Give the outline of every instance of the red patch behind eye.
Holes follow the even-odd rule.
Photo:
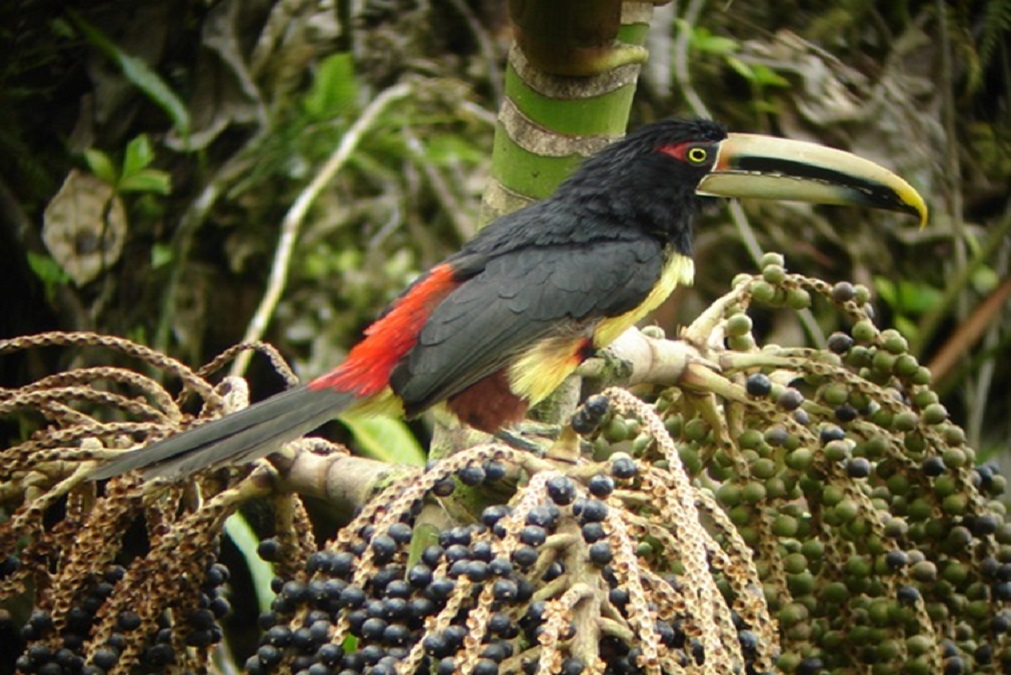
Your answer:
[[[351,392],[364,397],[379,393],[388,385],[390,376],[397,363],[415,346],[420,332],[432,310],[459,285],[450,264],[442,264],[433,268],[428,275],[395,302],[389,311],[365,330],[365,338],[352,348],[345,362],[332,371],[311,381],[308,386],[312,389],[333,389]]]
[[[690,147],[697,144],[694,141],[690,141],[671,145],[667,145],[659,147],[659,152],[669,155],[682,162],[686,162],[686,153]]]

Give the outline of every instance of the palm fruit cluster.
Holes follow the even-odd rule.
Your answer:
[[[697,502],[683,471],[677,480],[665,469],[643,465],[622,452],[602,461],[561,468],[550,461],[497,444],[468,449],[395,483],[369,505],[323,549],[310,555],[303,570],[290,579],[276,579],[277,599],[260,620],[264,631],[258,650],[245,662],[247,672],[368,673],[649,673],[701,671],[704,663],[721,664],[725,672],[770,671],[777,638],[750,564],[746,547],[710,497]],[[524,476],[510,500],[484,507],[477,521],[425,536],[425,503],[451,498],[456,489],[477,489]],[[622,391],[612,396],[632,414],[650,417],[654,433],[664,433],[662,424],[644,405]],[[271,540],[261,544],[261,553],[272,559],[279,554]],[[702,529],[700,512],[712,517],[717,534]],[[678,461],[673,445],[665,443],[675,465]],[[607,398],[593,403],[606,411]],[[727,598],[716,585],[721,579]]]
[[[225,520],[245,503],[266,503],[275,520],[256,550],[274,568],[273,599],[257,619],[258,644],[236,659],[250,673],[346,674],[361,673],[850,673],[998,673],[1011,668],[1011,532],[1000,497],[1006,482],[993,466],[980,464],[930,388],[930,375],[908,352],[901,335],[875,328],[867,289],[844,283],[833,285],[786,272],[781,257],[768,255],[760,275],[744,275],[681,336],[697,351],[676,381],[630,391],[613,387],[586,399],[564,431],[554,430],[539,453],[494,442],[470,447],[418,469],[376,463],[357,511],[328,542],[319,542],[294,484],[268,465],[207,472],[189,485],[174,485],[127,476],[99,485],[86,481],[88,467],[130,445],[221,414],[228,402],[204,378],[234,351],[198,373],[126,341],[76,334],[0,342],[0,352],[50,345],[108,346],[182,380],[185,390],[175,400],[151,379],[127,368],[82,368],[2,394],[0,415],[32,409],[49,423],[22,444],[0,451],[0,604],[27,597],[32,608],[17,622],[22,649],[14,665],[24,673],[218,672],[231,575],[219,556]],[[830,336],[824,349],[757,346],[749,311],[799,311],[814,302],[843,311],[851,329]],[[330,455],[302,452],[338,481],[368,470],[369,463],[325,443]],[[206,402],[194,419],[181,404],[193,392]]]
[[[232,486],[210,475],[198,485],[175,486],[146,484],[134,475],[99,486],[86,479],[95,462],[142,440],[163,437],[189,418],[181,409],[182,400],[195,393],[206,403],[202,415],[218,416],[224,408],[224,397],[203,377],[177,361],[124,339],[87,333],[52,333],[0,341],[0,356],[22,350],[58,346],[108,354],[141,362],[140,368],[87,364],[0,394],[0,416],[23,418],[27,424],[45,423],[26,440],[0,451],[0,630],[8,628],[0,653],[0,670],[39,674],[129,672],[206,672],[214,649],[223,641],[222,619],[230,613],[229,569],[218,561],[224,519],[243,503],[270,494],[268,489],[249,479]],[[150,374],[174,376],[184,383],[184,392],[175,401]]]
[[[738,277],[733,291],[714,307],[723,315],[705,317],[725,339],[726,351],[712,355],[733,387],[718,383],[722,402],[718,415],[697,406],[686,391],[671,389],[656,403],[697,485],[708,485],[753,552],[770,610],[779,624],[783,651],[776,666],[787,673],[850,672],[859,667],[875,673],[930,673],[1009,672],[1011,651],[1006,634],[1011,623],[1011,530],[1001,498],[1007,482],[992,463],[977,465],[976,454],[930,387],[930,373],[909,353],[906,340],[894,330],[877,330],[867,288],[843,282],[834,285],[786,272],[781,255],[766,255],[761,275]],[[820,296],[846,313],[851,330],[829,335],[825,349],[784,348],[774,345],[756,346],[748,309],[803,310]]]

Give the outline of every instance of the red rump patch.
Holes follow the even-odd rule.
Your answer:
[[[389,383],[389,378],[395,366],[416,344],[420,331],[433,308],[458,286],[452,267],[445,263],[432,268],[426,277],[417,283],[403,296],[395,301],[389,312],[365,329],[365,338],[351,349],[346,361],[332,371],[313,380],[308,385],[310,389],[331,389],[350,392],[362,397],[372,396],[382,391]]]
[[[448,400],[448,407],[460,420],[474,428],[487,433],[493,433],[502,428],[522,421],[527,411],[527,403],[511,391],[505,370],[500,370],[480,380]]]

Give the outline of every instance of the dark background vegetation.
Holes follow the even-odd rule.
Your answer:
[[[492,138],[510,32],[504,0],[225,1],[221,2],[77,2],[28,0],[0,6],[0,338],[51,330],[87,330],[131,337],[197,366],[241,339],[264,293],[283,218],[371,102],[397,83],[409,83],[414,93],[385,110],[365,132],[349,162],[320,195],[301,229],[288,282],[266,334],[306,377],[339,362],[364,325],[416,275],[471,236],[481,219],[480,197],[492,162]],[[984,459],[1007,451],[1011,434],[1011,314],[1007,310],[1011,286],[1011,77],[1011,4],[1008,0],[871,2],[867,0],[692,2],[657,8],[631,124],[706,112],[731,128],[814,140],[868,156],[906,177],[926,196],[932,221],[919,231],[903,216],[810,206],[746,204],[746,223],[714,208],[697,230],[697,287],[679,292],[655,317],[671,334],[727,289],[736,273],[758,268],[746,240],[786,254],[789,268],[830,281],[853,280],[874,289],[879,325],[902,328],[921,362],[932,364],[944,402]],[[112,355],[52,350],[0,356],[0,386],[10,387],[89,360],[109,364]],[[803,324],[793,313],[759,316],[760,343],[821,344],[841,319],[828,311]],[[250,375],[257,398],[282,387],[268,367],[254,360]],[[68,205],[60,186],[80,192],[68,219],[46,214],[54,204]],[[24,435],[8,420],[0,442]],[[252,615],[237,593],[236,614]]]
[[[505,3],[492,0],[366,0],[354,16],[349,2],[74,2],[30,0],[0,6],[0,272],[0,337],[50,330],[89,330],[132,337],[197,365],[240,339],[263,293],[283,216],[371,99],[397,82],[411,82],[415,94],[389,108],[364,135],[356,153],[316,202],[300,233],[288,286],[265,335],[310,376],[338,362],[363,326],[420,270],[440,259],[474,231],[478,223],[506,51],[511,39]],[[905,176],[927,197],[932,222],[919,232],[901,217],[836,209],[747,204],[749,230],[763,249],[785,252],[790,268],[831,281],[850,279],[873,288],[881,324],[903,328],[924,364],[950,351],[957,359],[934,363],[943,400],[984,455],[1008,448],[1011,401],[1009,233],[1011,6],[1007,1],[773,1],[686,3],[657,8],[632,123],[699,112],[699,100],[728,128],[817,140],[868,156]],[[656,317],[670,331],[724,292],[736,272],[756,270],[742,237],[748,232],[718,208],[698,228],[698,287],[678,295]],[[102,232],[71,221],[57,231],[71,246],[56,251],[43,240],[44,214],[73,170],[111,184]],[[53,351],[0,359],[0,384],[11,387],[67,365],[71,356]],[[817,329],[771,317],[761,329],[771,342],[802,343],[833,331],[837,317],[816,317]],[[260,396],[281,386],[253,366],[254,390]],[[88,256],[98,263],[91,277],[76,271]],[[125,215],[117,221],[109,205],[118,199]]]

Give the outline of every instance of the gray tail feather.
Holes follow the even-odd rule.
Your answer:
[[[256,459],[275,451],[284,443],[304,435],[334,417],[358,399],[353,393],[312,389],[302,385],[283,392],[231,414],[166,439],[124,454],[104,464],[88,477],[92,480],[106,479],[136,469],[143,469],[144,478],[162,477],[180,479],[209,466]]]

